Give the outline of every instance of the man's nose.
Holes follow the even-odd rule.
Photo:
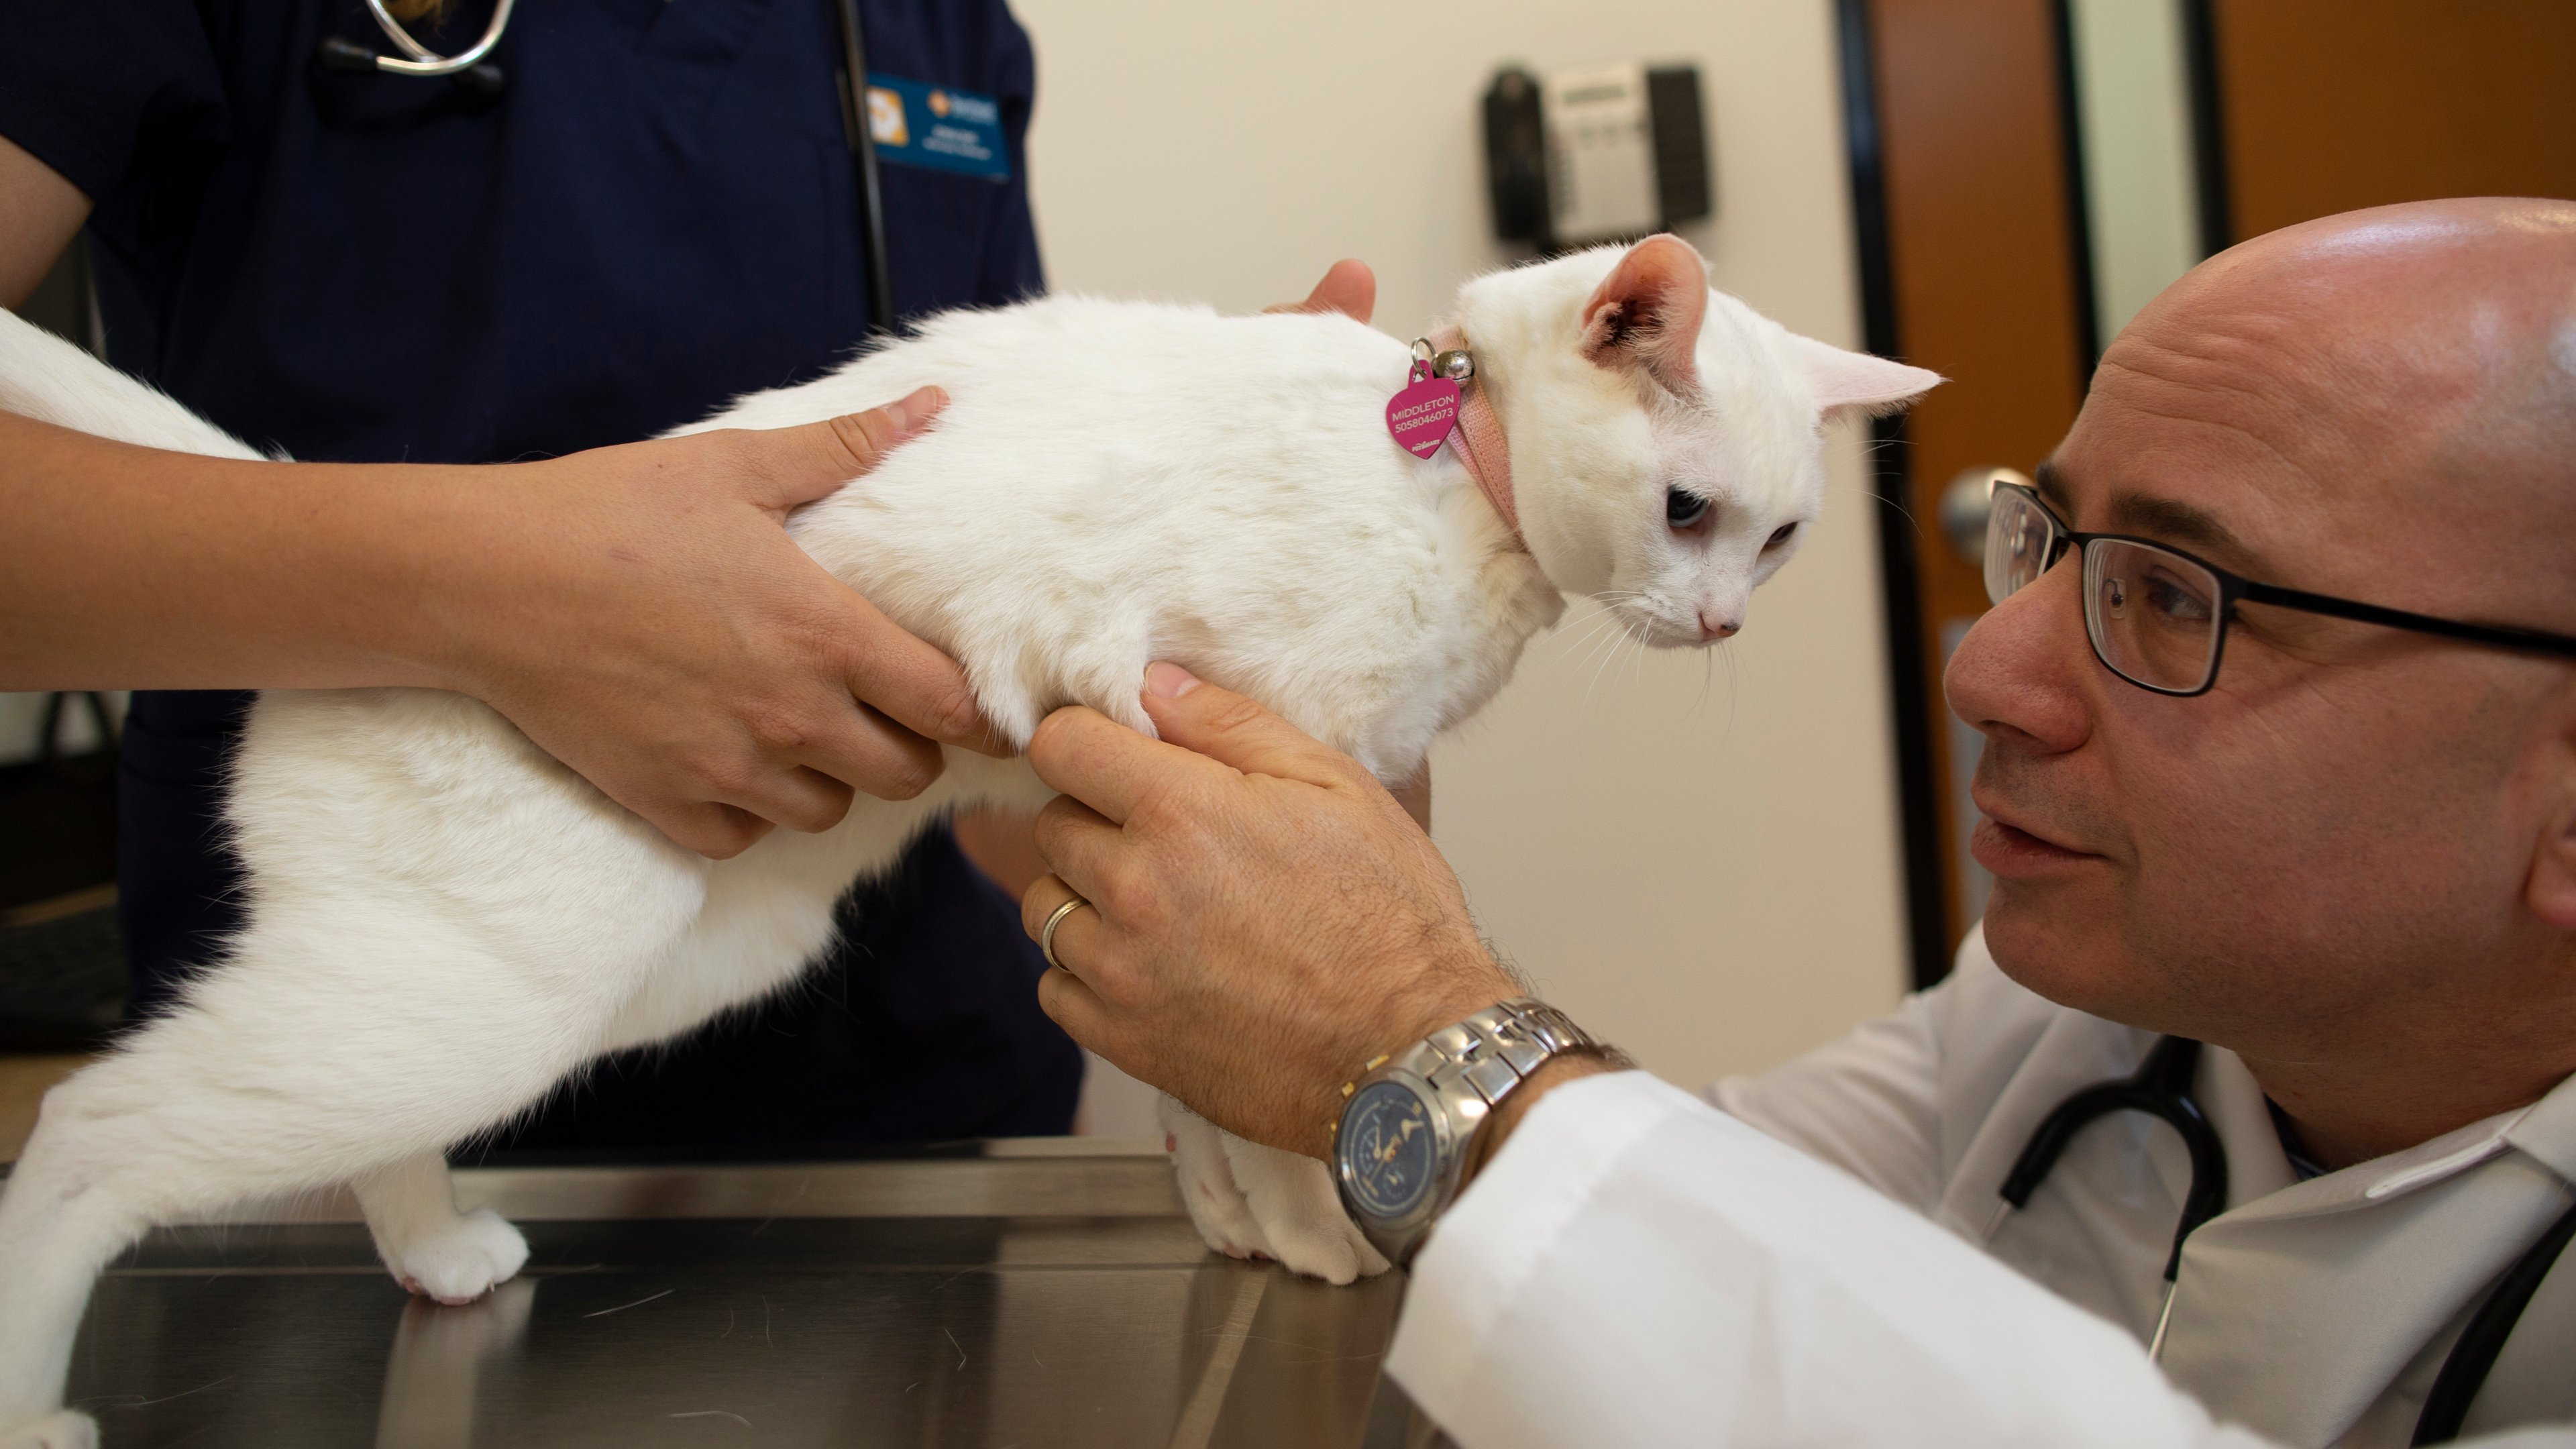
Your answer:
[[[1992,739],[2015,741],[2049,754],[2077,748],[2090,734],[2086,673],[2094,666],[2082,628],[2079,568],[2061,566],[1988,611],[1970,630],[1953,655],[1944,676],[1944,693],[1953,714]]]

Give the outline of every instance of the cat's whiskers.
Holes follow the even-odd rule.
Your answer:
[[[1583,706],[1588,709],[1592,688],[1598,681],[1601,672],[1615,656],[1622,626],[1616,615],[1605,615],[1602,627],[1595,631],[1591,647],[1587,650],[1583,661],[1578,661],[1577,668],[1583,662],[1592,662],[1595,666],[1584,697]]]
[[[1580,635],[1569,635],[1557,654],[1560,659],[1580,653],[1586,659],[1607,637],[1612,628],[1620,622],[1616,610],[1605,606],[1594,611],[1584,622]]]
[[[1737,704],[1741,694],[1736,652],[1731,649],[1725,649],[1723,656],[1728,666],[1729,686],[1729,708],[1725,726],[1721,733],[1720,746],[1730,739],[1735,721]]]
[[[1611,642],[1586,689],[1583,707],[1588,708],[1593,691],[1598,685],[1601,675],[1620,655],[1620,643],[1638,644],[1641,657],[1644,646],[1635,626],[1623,617],[1614,613],[1610,616],[1618,623],[1618,634]]]

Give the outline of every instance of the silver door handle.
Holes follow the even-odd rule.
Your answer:
[[[1959,557],[1973,566],[1983,567],[1987,527],[1991,509],[1991,493],[1996,482],[2009,482],[2025,487],[2033,486],[2030,477],[2018,470],[2007,467],[1986,466],[1967,469],[1957,474],[1945,488],[1940,498],[1938,514],[1942,532]]]

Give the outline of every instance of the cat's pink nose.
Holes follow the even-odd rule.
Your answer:
[[[1730,637],[1741,631],[1741,622],[1736,620],[1718,620],[1703,612],[1698,618],[1703,642],[1712,642]]]

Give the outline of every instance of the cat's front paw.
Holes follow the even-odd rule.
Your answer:
[[[1161,1117],[1170,1135],[1180,1190],[1189,1214],[1209,1247],[1233,1257],[1271,1259],[1292,1271],[1340,1285],[1385,1272],[1390,1264],[1368,1241],[1341,1206],[1328,1166],[1316,1159],[1250,1142],[1224,1132],[1166,1095],[1161,1104]]]
[[[1235,1180],[1220,1130],[1167,1095],[1160,1101],[1160,1113],[1174,1161],[1177,1183],[1187,1212],[1209,1248],[1237,1259],[1273,1258],[1277,1256],[1253,1215],[1249,1202]]]
[[[451,1306],[469,1303],[517,1274],[528,1258],[527,1244],[518,1230],[488,1207],[445,1218],[433,1227],[408,1234],[399,1242],[378,1241],[379,1251],[391,1273],[407,1290]]]
[[[0,1449],[98,1449],[98,1433],[95,1421],[85,1414],[66,1410],[57,1412],[43,1419],[8,1430],[0,1430]]]
[[[1328,1166],[1320,1160],[1224,1135],[1221,1140],[1234,1182],[1240,1187],[1247,1208],[1277,1261],[1293,1271],[1340,1286],[1385,1272],[1391,1265],[1367,1240],[1341,1204]]]

